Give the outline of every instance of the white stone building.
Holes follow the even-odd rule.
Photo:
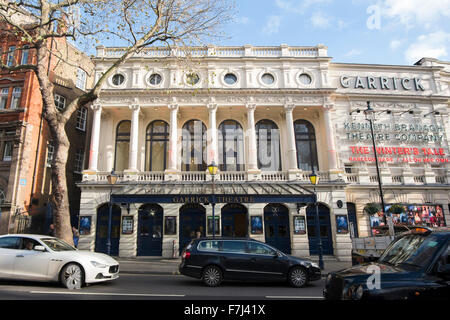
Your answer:
[[[346,262],[351,258],[351,236],[366,236],[370,234],[370,218],[363,210],[367,203],[380,202],[369,123],[363,113],[369,100],[376,113],[374,124],[385,204],[400,203],[417,211],[426,205],[445,214],[444,223],[450,223],[449,145],[450,129],[448,114],[450,93],[450,63],[425,58],[413,66],[369,65],[333,63],[325,46],[309,47],[254,47],[247,45],[242,47],[221,47],[191,48],[188,60],[184,51],[153,48],[145,49],[126,63],[107,83],[95,105],[89,166],[79,186],[82,190],[80,215],[81,227],[80,248],[105,252],[110,195],[113,202],[112,237],[111,253],[120,256],[178,256],[181,248],[198,232],[205,236],[212,235],[212,202],[215,202],[216,232],[222,236],[247,236],[267,242],[291,254],[306,257],[317,254],[315,210],[310,197],[313,190],[308,177],[313,170],[321,176],[317,189],[323,250],[324,254]],[[111,64],[122,49],[99,47],[95,59],[97,77]],[[206,167],[214,161],[220,167],[213,183]],[[106,177],[113,169],[120,177],[114,187],[108,184]],[[347,220],[351,227],[339,225]]]

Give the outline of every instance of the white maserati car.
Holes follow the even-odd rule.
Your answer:
[[[79,289],[85,284],[107,281],[119,278],[119,263],[114,259],[109,256],[104,254],[86,251],[80,251],[63,241],[53,237],[42,235],[16,234],[4,235],[0,237],[0,278],[7,279],[29,280],[36,281],[59,281],[63,285],[69,289]]]

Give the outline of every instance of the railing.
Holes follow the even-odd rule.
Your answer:
[[[177,57],[184,57],[188,56],[197,57],[221,57],[225,58],[230,57],[297,57],[301,58],[306,57],[310,57],[327,56],[327,49],[324,47],[313,47],[291,47],[287,46],[271,47],[262,47],[244,46],[238,47],[234,46],[230,47],[224,47],[209,46],[205,47],[192,47],[186,48],[170,47],[151,47],[145,48],[134,54],[135,57],[149,57],[154,58]],[[96,56],[100,58],[117,58],[121,56],[126,52],[126,48],[118,47],[111,47],[107,48],[103,46],[98,46]]]
[[[352,174],[347,173],[346,176],[346,182],[349,183],[359,183],[359,175],[357,174],[352,173]]]
[[[227,181],[233,182],[234,181],[238,182],[247,180],[247,176],[245,172],[219,172],[219,176],[218,180],[226,182]]]
[[[288,179],[287,173],[283,172],[261,172],[261,180],[264,181],[287,181]]]
[[[436,183],[443,184],[447,184],[447,178],[445,176],[441,176],[437,175],[436,177],[435,175],[435,179]]]
[[[164,172],[143,172],[138,174],[138,181],[164,181]]]
[[[246,171],[234,171],[232,172],[222,171],[215,177],[216,181],[227,182],[245,182],[250,180],[254,181],[273,182],[286,182],[290,181],[310,184],[309,176],[312,172],[302,171],[293,176],[287,172],[259,172],[256,179],[250,178]],[[129,173],[117,172],[118,178],[117,182],[158,182],[167,181],[200,182],[210,181],[212,179],[206,171],[200,172],[184,172],[172,173],[169,180],[164,172],[145,172]],[[383,180],[383,184],[402,185],[406,183],[425,184],[433,183],[442,184],[447,184],[449,180],[447,176],[441,174],[430,177],[418,172],[406,179],[403,175],[396,174],[389,176],[384,176]],[[378,177],[372,173],[356,172],[345,173],[340,177],[350,184],[378,184]],[[100,172],[93,174],[83,174],[83,181],[88,181],[108,183],[107,177],[111,172]],[[331,177],[329,172],[325,171],[317,172],[322,183],[327,182],[332,182],[337,179]]]
[[[182,172],[181,175],[181,181],[188,181],[195,182],[202,181],[206,181],[206,172]]]
[[[402,184],[403,182],[403,176],[399,175],[394,175],[396,176],[392,176],[392,183],[397,184]]]

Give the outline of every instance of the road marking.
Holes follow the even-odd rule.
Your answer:
[[[137,294],[130,293],[132,294],[112,293],[100,293],[78,292],[74,292],[44,291],[31,291],[28,293],[37,294],[51,294],[72,295],[89,295],[110,296],[133,296],[154,297],[185,297],[185,295],[167,294]]]
[[[264,298],[271,299],[324,299],[324,297],[318,296],[267,296]]]

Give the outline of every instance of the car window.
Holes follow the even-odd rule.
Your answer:
[[[0,248],[7,249],[19,249],[20,243],[20,237],[3,237],[5,238],[0,238]]]
[[[21,250],[33,250],[35,246],[40,245],[41,245],[40,243],[33,239],[27,238],[22,238],[21,244],[20,247]]]
[[[203,251],[219,251],[219,241],[201,241],[198,246],[198,250]]]
[[[407,235],[391,243],[390,245],[382,255],[378,261],[383,262],[397,266],[401,264],[419,267],[425,267],[430,261],[434,255],[439,249],[440,247],[438,238],[434,236],[411,235]]]
[[[54,251],[76,251],[76,248],[75,248],[63,241],[59,239],[53,238],[43,238],[45,239],[41,239],[48,247]]]
[[[246,253],[246,243],[243,241],[223,241],[222,246],[222,252],[241,253]]]
[[[247,246],[248,253],[254,254],[269,255],[275,255],[276,252],[272,249],[262,244],[253,242],[249,242],[248,241]]]

